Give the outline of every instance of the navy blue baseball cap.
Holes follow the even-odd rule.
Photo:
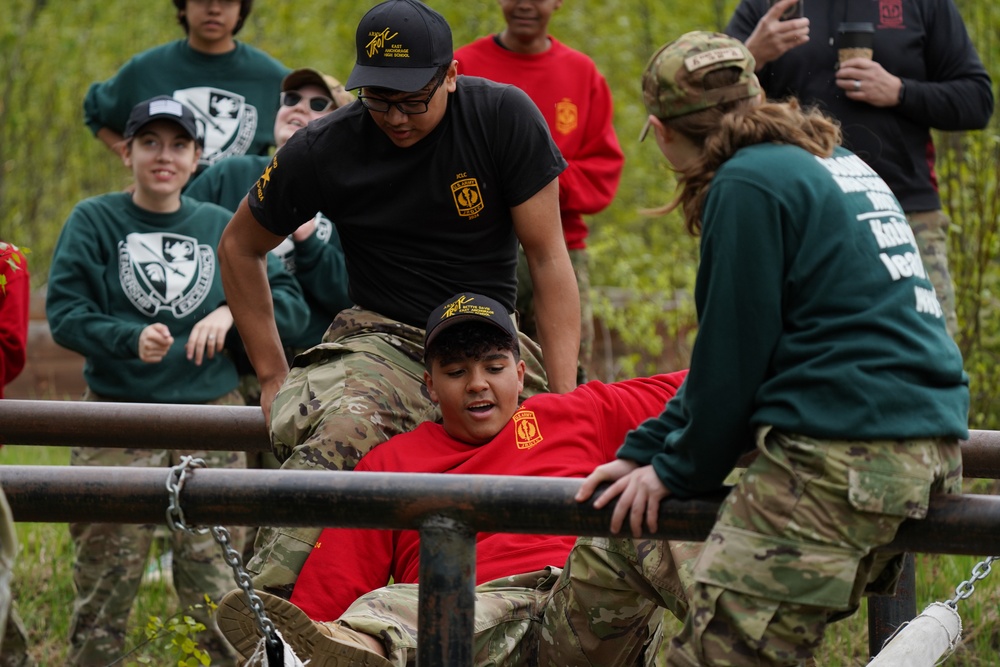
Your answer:
[[[418,0],[389,0],[375,6],[365,14],[358,26],[356,34],[356,63],[345,85],[345,89],[352,90],[364,87],[382,88],[402,92],[413,92],[425,87],[441,66],[450,64],[453,59],[452,31],[443,16]]]
[[[483,295],[467,292],[454,295],[436,308],[429,316],[425,331],[424,346],[426,350],[441,332],[458,323],[476,321],[491,324],[517,340],[518,336],[517,329],[512,317],[498,301]]]
[[[126,124],[123,136],[126,139],[131,139],[146,125],[155,120],[168,120],[177,124],[193,139],[198,143],[203,145],[203,136],[193,112],[189,107],[169,96],[163,95],[146,100],[133,107]]]

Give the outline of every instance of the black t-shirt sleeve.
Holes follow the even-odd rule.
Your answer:
[[[292,233],[302,224],[312,218],[321,207],[319,195],[321,191],[316,176],[317,171],[311,164],[308,146],[309,138],[304,131],[294,134],[274,155],[263,172],[248,193],[248,202],[251,213],[262,226],[274,234],[284,236]]]

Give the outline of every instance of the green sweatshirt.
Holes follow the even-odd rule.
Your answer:
[[[154,213],[136,206],[128,193],[112,193],[81,201],[72,211],[60,235],[51,264],[46,302],[48,320],[55,342],[85,356],[84,377],[95,393],[114,400],[165,403],[203,403],[228,393],[237,386],[237,371],[226,354],[204,359],[200,367],[186,358],[185,347],[193,326],[225,302],[215,249],[231,214],[223,208],[182,197],[181,209],[171,214]],[[297,284],[275,258],[268,266],[279,330],[287,332],[301,326],[308,312]],[[165,323],[175,340],[161,363],[146,363],[138,359],[138,343],[141,330],[155,322]]]
[[[239,42],[234,50],[223,54],[207,54],[192,49],[185,38],[158,46],[133,56],[108,80],[91,84],[84,99],[84,121],[95,135],[103,126],[122,134],[132,108],[140,102],[158,95],[169,95],[191,107],[204,133],[204,150],[199,164],[204,167],[229,157],[246,154],[265,155],[274,143],[273,128],[279,104],[281,81],[290,70],[263,51]]]
[[[617,456],[653,466],[662,482],[679,497],[717,490],[740,456],[752,448],[755,427],[771,425],[780,431],[818,438],[851,440],[936,437],[967,438],[968,382],[958,348],[946,332],[943,317],[902,210],[884,182],[861,160],[842,148],[829,160],[788,145],[766,144],[741,149],[717,171],[706,199],[695,298],[700,325],[687,380],[663,413],[629,434]]]

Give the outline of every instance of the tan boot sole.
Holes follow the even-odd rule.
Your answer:
[[[266,616],[270,619],[301,661],[308,662],[309,667],[394,667],[388,660],[370,651],[330,637],[322,633],[303,611],[288,601],[265,592],[258,592],[264,606]],[[256,618],[242,590],[234,590],[224,596],[220,602],[216,614],[220,630],[235,649],[245,656],[253,655],[263,636],[256,624]]]

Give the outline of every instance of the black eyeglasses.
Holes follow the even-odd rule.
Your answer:
[[[403,114],[410,115],[417,115],[427,113],[429,107],[429,103],[443,83],[448,74],[444,74],[432,89],[426,99],[422,100],[405,100],[398,102],[393,102],[377,97],[372,97],[364,95],[359,95],[358,98],[367,109],[381,113],[385,113],[389,111],[390,107],[394,107]]]
[[[297,105],[305,98],[309,107],[312,112],[321,113],[327,111],[334,105],[334,101],[330,98],[325,96],[319,95],[306,98],[299,91],[286,91],[281,93],[280,99],[283,106],[293,107]]]

